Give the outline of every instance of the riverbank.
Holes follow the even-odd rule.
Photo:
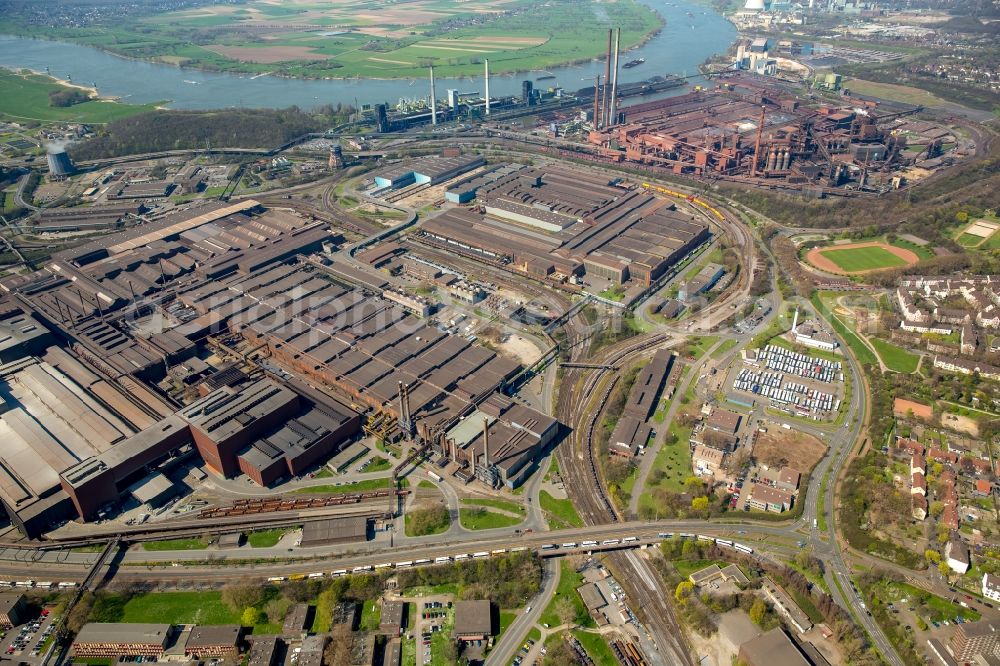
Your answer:
[[[125,19],[112,30],[102,27],[43,26],[10,18],[0,21],[0,31],[16,35],[84,44],[116,55],[193,70],[255,76],[260,74],[302,80],[393,80],[423,78],[432,64],[440,77],[475,77],[481,74],[484,60],[489,58],[494,75],[501,76],[563,67],[603,56],[607,26],[622,26],[622,49],[634,49],[646,43],[664,24],[664,19],[648,0],[623,0],[595,5],[564,0],[518,0],[509,4],[504,0],[495,11],[471,22],[459,3],[449,10],[419,12],[387,8],[376,17],[366,17],[366,22],[326,32],[320,25],[300,25],[294,15],[263,24],[224,12],[220,6],[214,30],[203,30],[203,18],[182,11]],[[398,18],[399,29],[381,28],[382,22],[395,24]],[[339,15],[344,8],[331,6],[327,13]],[[252,39],[241,26],[247,20]]]
[[[172,109],[204,110],[230,107],[285,108],[292,105],[311,110],[325,104],[361,106],[422,97],[427,94],[426,70],[407,82],[378,78],[316,79],[278,77],[273,65],[260,75],[233,74],[190,69],[117,56],[91,47],[67,42],[0,35],[0,65],[12,68],[30,68],[40,72],[47,69],[60,78],[96,84],[103,97],[113,96],[128,104],[159,102],[168,98]],[[704,13],[697,6],[685,1],[658,7],[666,24],[646,37],[646,41],[630,50],[627,58],[644,58],[644,66],[620,70],[619,84],[637,83],[655,76],[690,76],[707,57],[727,51],[737,34],[729,22],[713,12]],[[534,67],[518,74],[494,75],[489,86],[494,96],[520,95],[522,80],[543,74],[547,77],[537,87],[560,87],[573,92],[604,72],[604,61],[588,57],[578,64],[559,67]],[[482,68],[473,76],[447,77],[436,66],[435,73],[439,92],[452,89],[482,94]],[[607,38],[606,30],[595,48],[604,52]],[[495,74],[495,60],[489,60]]]
[[[154,110],[157,104],[130,105],[112,99],[100,97],[96,88],[82,85],[27,69],[15,71],[0,66],[0,89],[3,93],[0,97],[0,118],[9,120],[47,123],[56,122],[72,122],[88,124],[103,124],[125,117]],[[50,93],[72,89],[85,90],[90,100],[64,107],[50,105]]]

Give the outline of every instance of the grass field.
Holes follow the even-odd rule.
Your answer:
[[[0,20],[0,32],[74,41],[131,57],[193,68],[314,78],[423,78],[430,64],[443,76],[481,75],[483,59],[488,58],[495,74],[546,70],[557,65],[589,60],[604,54],[607,25],[622,26],[622,49],[637,45],[662,25],[654,10],[636,0],[601,3],[599,12],[591,4],[565,0],[424,0],[384,5],[364,0],[335,0],[326,4],[294,0],[279,7],[269,0],[251,0],[238,8],[231,5],[206,6],[123,20],[115,25],[52,28],[29,25],[9,16]]]
[[[539,496],[539,502],[541,507],[548,515],[548,520],[549,524],[553,529],[565,527],[583,527],[583,522],[570,499],[557,499],[545,490],[541,490]]]
[[[897,346],[877,338],[872,337],[868,339],[888,369],[902,373],[913,373],[917,369],[919,362],[919,356],[911,353]]]
[[[121,622],[134,623],[196,624],[206,625],[239,624],[241,613],[232,611],[229,606],[222,601],[220,591],[198,591],[196,592],[163,592],[134,596],[124,604]],[[275,633],[281,630],[281,617],[278,621],[261,624],[254,627],[255,633]]]
[[[843,86],[851,90],[852,92],[909,104],[933,107],[947,104],[944,100],[925,90],[909,86],[886,83],[882,83],[850,78],[843,81]]]
[[[833,248],[821,250],[821,254],[830,260],[845,272],[859,272],[907,265],[905,261],[883,248],[875,246],[868,247],[849,248],[839,249]]]
[[[298,494],[343,494],[390,488],[391,480],[387,479],[372,479],[339,485],[320,485],[296,489],[293,493]]]
[[[284,528],[273,528],[275,529],[258,530],[250,532],[247,536],[247,543],[251,546],[257,548],[263,548],[272,547],[277,544],[280,539],[289,531]]]
[[[521,504],[504,500],[483,498],[463,498],[460,503],[473,506],[480,506],[493,508],[521,515],[525,515],[525,507]]]
[[[42,75],[24,74],[0,68],[0,89],[3,93],[0,97],[0,118],[31,120],[46,122],[77,122],[91,124],[104,124],[123,117],[153,110],[156,105],[130,105],[109,101],[93,100],[67,107],[54,107],[49,105],[49,93],[67,88],[55,82],[52,78]]]
[[[583,576],[577,572],[566,560],[561,560],[560,565],[560,579],[554,595],[550,602],[539,618],[539,622],[553,626],[557,626],[561,623],[555,611],[556,605],[560,598],[566,598],[570,600],[576,611],[576,622],[585,627],[594,627],[595,623],[588,613],[585,605],[576,590],[584,583]]]
[[[143,549],[147,551],[163,551],[186,550],[201,550],[206,548],[209,544],[204,539],[196,538],[188,538],[186,539],[179,539],[152,541],[143,543]]]
[[[514,526],[522,522],[523,518],[510,516],[503,514],[494,512],[481,507],[475,508],[461,508],[459,511],[460,523],[464,528],[472,530],[481,530],[494,529]]]
[[[814,292],[810,299],[817,311],[830,314],[827,318],[835,330],[847,343],[859,363],[877,365],[878,360],[875,355],[854,332],[842,321],[836,316],[831,313],[831,306],[825,299],[832,296],[833,292]]]
[[[619,662],[605,639],[599,634],[589,632],[575,629],[572,633],[582,645],[590,658],[596,666],[617,666]]]

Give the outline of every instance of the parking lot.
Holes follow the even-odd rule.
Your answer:
[[[17,661],[27,663],[40,663],[48,650],[53,645],[52,634],[60,618],[52,613],[50,608],[44,608],[41,615],[36,619],[7,631],[0,640],[0,654],[4,658],[11,659],[16,658]]]

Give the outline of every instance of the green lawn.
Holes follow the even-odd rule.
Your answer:
[[[489,507],[517,514],[524,516],[526,512],[525,507],[521,504],[504,500],[483,498],[463,498],[460,503],[468,505]]]
[[[407,536],[414,537],[438,534],[447,531],[450,526],[450,516],[446,507],[438,506],[427,508],[419,508],[406,513],[404,517],[404,531]]]
[[[381,479],[371,479],[340,485],[321,485],[306,487],[297,489],[292,493],[299,494],[343,494],[363,492],[371,490],[386,489],[391,486],[391,479],[385,478]]]
[[[379,601],[365,601],[362,607],[362,611],[359,626],[359,630],[364,631],[376,631],[379,627],[381,616],[381,607]]]
[[[710,357],[714,359],[721,358],[734,347],[738,344],[739,341],[735,339],[726,339],[711,353]]]
[[[902,373],[912,373],[916,371],[919,363],[919,356],[909,352],[897,346],[872,336],[869,340],[886,366],[891,370]]]
[[[673,560],[672,563],[682,577],[687,580],[691,573],[701,570],[714,564],[718,564],[721,568],[725,566],[729,563],[717,560]]]
[[[837,249],[837,248],[824,249],[819,253],[836,264],[841,270],[850,273],[907,265],[905,261],[884,248],[876,246],[861,247]]]
[[[48,122],[78,122],[90,124],[103,124],[124,117],[154,110],[156,105],[131,105],[108,101],[93,100],[66,107],[54,107],[49,105],[49,92],[68,89],[47,76],[19,73],[0,68],[0,89],[3,93],[0,97],[0,117]]]
[[[250,532],[247,536],[247,543],[251,546],[257,548],[266,548],[275,546],[278,542],[289,530],[284,528],[273,528],[275,529],[259,530]]]
[[[699,358],[705,354],[718,340],[718,336],[701,336],[699,337],[691,337],[688,343],[693,357]]]
[[[186,550],[201,550],[208,547],[209,542],[200,538],[187,538],[185,539],[177,539],[143,542],[143,549],[147,551],[163,551]]]
[[[365,473],[369,473],[389,470],[392,466],[391,462],[387,459],[378,455],[368,464],[361,471]]]
[[[966,233],[962,233],[955,241],[964,247],[975,247],[983,243],[985,239],[977,235]]]
[[[221,598],[221,593],[217,591],[199,591],[195,592],[159,592],[134,596],[124,604],[119,622],[130,623],[198,624],[205,625],[239,624],[242,612],[234,612]],[[276,621],[261,624],[254,627],[256,633],[274,633],[280,631],[282,618]]]
[[[510,610],[501,610],[499,614],[500,624],[498,637],[504,633],[517,617],[517,612]]]
[[[548,515],[548,520],[549,524],[553,529],[569,527],[583,527],[583,522],[570,499],[556,499],[551,494],[544,490],[539,492],[539,502],[541,507]]]
[[[484,530],[511,527],[522,522],[523,518],[515,517],[493,512],[480,507],[478,508],[460,508],[459,513],[460,523],[464,528],[472,530]]]
[[[583,576],[577,572],[566,560],[561,560],[560,565],[560,577],[558,586],[552,599],[540,617],[539,622],[552,626],[556,626],[560,624],[558,616],[555,611],[556,604],[560,598],[570,599],[576,610],[576,623],[581,626],[588,627],[595,627],[595,622],[590,616],[581,598],[577,592],[577,588],[584,584]]]

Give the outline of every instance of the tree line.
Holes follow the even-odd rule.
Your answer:
[[[335,106],[326,105],[309,114],[295,106],[285,109],[229,109],[212,111],[160,110],[139,114],[111,122],[94,137],[69,148],[71,156],[76,161],[172,150],[216,148],[274,148],[304,134],[324,131],[330,127],[347,121],[354,108],[339,104]]]

